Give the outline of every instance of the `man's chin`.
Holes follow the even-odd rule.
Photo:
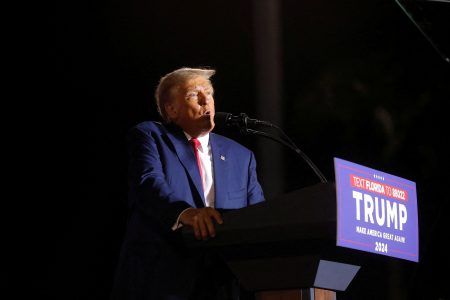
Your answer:
[[[210,132],[214,129],[215,125],[214,119],[212,118],[210,118],[206,119],[205,117],[204,123],[202,125],[202,135],[206,134]]]
[[[209,126],[213,128],[215,124],[214,121],[214,116],[212,115],[205,115],[203,116],[202,117],[202,118],[204,122],[205,126]]]
[[[206,123],[204,127],[203,127],[205,131],[209,132],[213,130],[215,126],[215,125],[214,121],[209,121],[211,122]]]

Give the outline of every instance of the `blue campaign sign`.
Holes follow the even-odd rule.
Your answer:
[[[416,186],[415,182],[337,158],[334,159],[337,205],[337,245],[344,247],[385,255],[417,262],[419,261],[418,248],[418,223]]]

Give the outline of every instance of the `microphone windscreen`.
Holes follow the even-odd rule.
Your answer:
[[[227,125],[228,120],[230,115],[231,115],[230,113],[222,112],[216,112],[214,118],[215,125],[219,128],[225,128]]]

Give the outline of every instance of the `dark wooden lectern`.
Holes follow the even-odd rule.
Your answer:
[[[207,247],[219,253],[245,289],[255,292],[257,300],[323,299],[324,300],[335,299],[335,291],[345,291],[359,269],[361,264],[354,250],[336,247],[336,200],[334,184],[322,184],[322,183],[273,198],[261,203],[241,209],[223,212],[224,225],[218,225],[216,238],[205,241],[196,241],[190,228],[183,229],[183,235],[188,247]]]

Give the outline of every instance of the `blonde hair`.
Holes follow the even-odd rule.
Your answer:
[[[214,69],[202,68],[191,68],[183,67],[167,74],[163,76],[160,80],[155,92],[155,96],[157,108],[159,113],[165,122],[169,123],[170,121],[165,110],[165,105],[169,103],[173,98],[173,92],[175,88],[189,80],[197,77],[201,77],[206,79],[210,82],[210,77],[214,75],[216,71]]]

